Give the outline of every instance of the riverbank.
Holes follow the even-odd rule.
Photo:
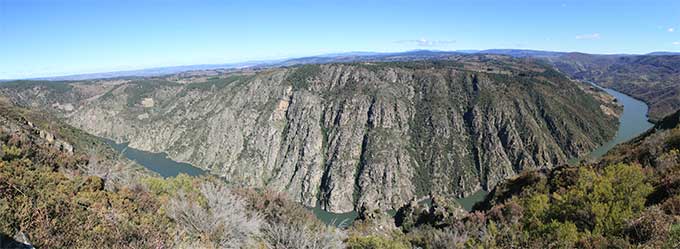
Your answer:
[[[595,86],[605,91],[609,94],[615,97],[618,102],[624,106],[623,111],[619,119],[619,127],[614,138],[608,142],[597,148],[585,157],[589,159],[598,159],[615,146],[621,143],[631,140],[654,126],[654,124],[650,122],[648,116],[649,108],[647,104],[642,101],[612,89],[601,87],[595,84],[591,83]]]

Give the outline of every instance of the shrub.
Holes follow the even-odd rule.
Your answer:
[[[632,243],[641,244],[656,240],[661,240],[667,237],[673,219],[671,216],[667,215],[658,207],[654,206],[643,212],[641,216],[633,220],[628,226],[626,230],[626,234],[630,239]]]
[[[411,247],[403,242],[394,240],[389,238],[382,237],[376,236],[367,236],[363,237],[359,236],[350,236],[347,241],[347,248],[354,249],[406,249]]]
[[[525,209],[524,213],[523,222],[525,224],[525,228],[531,231],[537,229],[543,225],[543,221],[546,215],[546,212],[549,208],[549,199],[548,195],[544,194],[538,194],[528,197],[522,199],[522,205]]]
[[[652,190],[651,186],[645,182],[645,176],[639,166],[633,166],[622,164],[607,166],[601,176],[591,168],[582,167],[579,171],[579,177],[577,183],[562,196],[557,194],[553,195],[557,202],[550,210],[557,220],[573,222],[581,230],[588,230],[597,235],[620,235],[627,220],[633,217],[644,209],[646,197]]]
[[[317,249],[337,249],[344,248],[343,241],[345,237],[344,233],[338,229],[327,227],[316,227],[305,224],[295,224],[276,222],[265,224],[262,234],[265,244],[269,248],[294,248]]]
[[[409,236],[410,240],[414,247],[425,248],[461,248],[469,238],[466,232],[462,230],[449,228],[440,229],[436,229],[429,226],[420,227],[412,232]]]
[[[215,247],[226,248],[241,248],[247,245],[255,244],[255,238],[259,236],[260,227],[262,226],[262,219],[256,214],[246,209],[245,202],[238,196],[231,193],[231,191],[221,184],[210,182],[203,182],[200,187],[200,192],[206,201],[205,207],[201,205],[199,201],[183,192],[179,192],[176,197],[170,200],[168,212],[169,216],[178,223],[183,230],[190,236],[201,240],[211,244]]]
[[[101,178],[95,177],[84,178],[78,177],[67,178],[63,173],[52,171],[51,167],[32,164],[29,159],[8,162],[0,162],[0,223],[1,234],[13,235],[18,231],[26,233],[29,241],[37,247],[52,248],[91,248],[95,247],[116,248],[123,247],[121,241],[130,246],[141,247],[161,247],[169,242],[169,220],[164,217],[162,213],[158,213],[159,204],[156,199],[150,198],[144,194],[126,191],[118,192],[103,191]]]
[[[661,207],[663,211],[670,215],[680,215],[680,195],[676,195],[668,199],[662,203]]]
[[[15,146],[11,145],[10,146],[6,145],[2,145],[2,149],[3,157],[4,160],[13,160],[21,157],[22,155],[22,150],[19,148]]]
[[[552,222],[544,226],[542,230],[542,240],[546,243],[548,248],[573,248],[579,239],[579,234],[576,225],[568,221],[564,223],[555,221]]]
[[[672,225],[669,234],[668,239],[665,244],[664,242],[663,248],[671,249],[674,248],[678,248],[680,245],[680,223],[677,223]]]

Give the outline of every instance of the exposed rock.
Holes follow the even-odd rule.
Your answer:
[[[568,159],[587,153],[614,135],[617,118],[604,113],[600,106],[606,103],[583,90],[581,83],[571,81],[544,65],[502,57],[475,56],[458,58],[452,61],[310,65],[220,75],[220,79],[188,84],[159,79],[122,82],[89,89],[87,93],[72,93],[67,96],[80,96],[72,113],[53,108],[71,124],[94,134],[120,142],[129,141],[131,147],[154,152],[166,152],[175,160],[188,162],[222,176],[231,182],[254,187],[267,187],[289,193],[296,200],[310,206],[320,203],[327,211],[348,212],[365,204],[367,209],[394,209],[414,198],[429,193],[450,197],[469,195],[480,189],[489,190],[499,182],[525,169],[551,167],[565,163]],[[51,107],[51,101],[44,97],[32,102],[33,95],[54,96],[35,89],[4,88],[3,92],[18,103]]]
[[[381,210],[375,209],[371,210],[367,209],[365,205],[362,205],[358,211],[358,219],[353,222],[352,227],[354,232],[358,232],[364,235],[379,235],[388,236],[392,234],[398,230],[395,224],[393,217]]]
[[[35,248],[29,241],[25,233],[20,231],[18,231],[14,236],[14,240],[16,244],[10,244],[8,248],[28,249],[33,249]]]
[[[52,103],[52,107],[58,109],[68,112],[72,111],[74,110],[74,106],[70,103],[62,104],[58,103],[54,103],[53,105]]]
[[[149,118],[149,114],[148,113],[145,113],[137,115],[137,119],[140,120],[148,119]]]
[[[54,136],[50,133],[46,131],[42,130],[37,130],[37,133],[38,131],[40,137],[46,140],[50,143],[54,143]]]
[[[61,151],[65,152],[69,154],[73,154],[73,146],[69,143],[61,139],[57,138],[51,133],[34,126],[31,122],[27,122],[27,123],[34,131],[36,133],[49,144],[55,148]]]
[[[144,98],[143,100],[142,98],[141,104],[143,107],[148,108],[154,107],[154,105],[155,103],[153,98]]]

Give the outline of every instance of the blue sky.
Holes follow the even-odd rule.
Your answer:
[[[586,0],[500,1],[368,0],[323,1],[319,0],[269,1],[252,1],[104,0],[59,1],[55,0],[0,0],[0,79],[37,77],[136,69],[163,66],[236,62],[248,60],[270,59],[350,51],[401,51],[417,49],[453,50],[466,49],[512,48],[599,53],[646,53],[654,51],[680,51],[680,1],[628,0],[610,1]]]

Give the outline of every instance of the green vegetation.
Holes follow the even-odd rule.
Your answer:
[[[342,233],[319,222],[304,208],[281,195],[251,190],[231,189],[219,180],[212,178],[195,178],[184,175],[166,179],[151,177],[143,178],[140,183],[127,186],[119,185],[113,192],[105,189],[105,179],[95,176],[73,175],[54,170],[51,162],[39,160],[14,146],[3,146],[5,152],[0,165],[0,233],[5,239],[23,231],[34,246],[45,248],[113,248],[202,247],[218,248],[234,245],[258,247],[257,245],[276,245],[288,248],[309,244],[339,245],[342,241]],[[83,160],[75,164],[88,163]]]
[[[680,133],[679,119],[677,114],[659,122],[656,130],[615,148],[598,164],[560,167],[548,170],[528,171],[497,186],[484,202],[477,204],[474,212],[460,216],[453,215],[455,208],[433,202],[431,207],[406,205],[398,211],[395,218],[397,236],[364,234],[361,238],[351,238],[351,242],[361,245],[372,243],[383,243],[396,240],[406,243],[407,247],[430,248],[678,248],[680,243],[680,158],[678,138]],[[377,221],[368,219],[360,222],[361,226],[352,229],[367,230],[365,223],[381,224]]]
[[[97,160],[101,155],[87,155],[85,151],[95,153],[102,152],[85,150],[81,145],[91,145],[83,142],[76,143],[75,153],[64,151],[38,135],[29,123],[32,113],[22,109],[2,105],[0,109],[0,193],[0,248],[18,246],[13,238],[24,237],[34,246],[40,248],[234,248],[342,248],[344,233],[337,229],[329,227],[316,220],[308,210],[284,196],[263,190],[259,191],[231,187],[221,180],[211,177],[196,178],[185,175],[164,179],[150,176],[142,171],[120,172],[116,165],[105,164],[106,159]],[[52,123],[56,137],[65,138],[59,131],[76,131],[58,127],[59,123]],[[45,121],[33,121],[43,126]]]
[[[650,105],[649,115],[651,119],[657,121],[667,115],[674,113],[680,105],[680,85],[676,83],[680,80],[680,56],[676,55],[661,56],[645,55],[634,56],[630,55],[592,55],[576,53],[566,55],[551,59],[551,63],[561,71],[576,79],[591,81],[603,86],[608,87],[627,94],[644,101]]]
[[[546,216],[552,220],[570,221],[577,223],[580,231],[589,231],[594,235],[611,236],[622,235],[625,223],[643,210],[647,195],[651,193],[652,189],[650,185],[644,182],[645,177],[640,167],[618,164],[606,167],[602,173],[598,175],[594,170],[583,167],[579,169],[576,185],[570,188],[563,194],[552,194],[556,204],[548,211],[551,215]]]
[[[352,236],[348,238],[347,243],[347,248],[354,249],[405,249],[410,248],[408,245],[402,242],[389,239],[384,237],[371,235],[371,236],[360,237],[358,236]]]
[[[223,78],[221,77],[212,77],[208,78],[205,82],[193,83],[186,85],[185,90],[189,91],[194,90],[212,90],[221,89],[231,84],[241,81],[247,81],[248,77],[247,75],[235,74]]]
[[[0,225],[0,233],[10,236],[19,231],[25,231],[30,241],[37,247],[50,248],[93,248],[102,247],[113,248],[119,246],[119,241],[125,241],[133,247],[152,247],[160,242],[168,240],[170,233],[170,220],[159,211],[160,203],[146,192],[130,189],[125,189],[115,192],[104,191],[104,181],[97,177],[70,177],[27,159],[17,159],[0,162]]]
[[[48,88],[52,92],[56,94],[65,94],[72,91],[73,87],[69,84],[74,82],[67,81],[48,81],[26,80],[17,80],[15,81],[4,82],[0,84],[0,87],[4,88],[19,89],[30,89],[38,87]]]
[[[312,64],[308,64],[306,65],[298,66],[294,68],[290,74],[286,77],[285,81],[289,83],[293,86],[293,90],[297,91],[298,90],[307,90],[309,87],[309,82],[312,78],[320,73],[321,69],[320,65]]]
[[[178,83],[161,79],[144,79],[131,82],[125,87],[124,91],[127,96],[127,107],[133,107],[140,104],[140,103],[143,98],[152,97],[153,92],[158,88],[172,86],[180,86],[180,84]]]
[[[458,218],[450,211],[456,208],[434,203],[432,208],[419,206],[400,209],[395,216],[399,237],[369,235],[349,238],[348,244],[358,248],[410,248],[414,246],[421,248],[598,248],[606,247],[625,248],[640,246],[659,247],[677,239],[677,222],[671,230],[672,217],[676,212],[663,211],[656,206],[644,206],[652,191],[651,179],[639,165],[614,164],[601,168],[586,166],[575,168],[561,168],[549,174],[537,172],[528,172],[517,179],[498,188],[488,199],[496,201],[487,208]]]
[[[393,218],[372,210],[363,210],[360,220],[350,227],[341,229],[330,227],[316,220],[310,212],[283,193],[237,187],[211,176],[193,177],[185,175],[164,179],[140,172],[124,171],[114,163],[102,163],[116,158],[93,137],[34,113],[0,106],[0,243],[22,233],[34,246],[46,248],[157,248],[161,247],[200,248],[602,248],[678,248],[680,238],[680,128],[676,128],[678,118],[665,120],[652,132],[611,152],[601,163],[527,171],[498,185],[486,200],[469,213],[453,202],[433,197],[431,203],[409,203],[399,209]],[[509,62],[471,69],[458,62],[424,62],[356,63],[347,65],[369,70],[396,65],[406,69],[415,69],[412,86],[419,95],[414,97],[414,119],[409,123],[411,147],[406,148],[420,167],[414,168],[416,193],[420,197],[432,190],[435,180],[459,184],[486,170],[473,164],[480,158],[470,158],[447,152],[461,151],[459,141],[435,132],[451,125],[452,120],[462,120],[461,127],[450,134],[473,134],[482,130],[473,116],[515,112],[487,112],[498,105],[542,119],[561,144],[572,144],[569,140],[602,141],[612,134],[596,112],[569,109],[565,102],[578,102],[590,110],[599,110],[598,103],[564,82],[565,78],[553,70],[527,70]],[[157,89],[177,85],[161,80],[126,83],[127,105],[136,106],[142,98],[169,92]],[[296,90],[309,90],[323,66],[306,65],[290,68],[286,81]],[[341,94],[380,98],[394,97],[390,91],[351,78]],[[382,160],[378,151],[388,150],[400,134],[371,126],[369,138],[381,138],[382,147],[367,148],[361,160]],[[240,74],[224,78],[209,78],[206,82],[183,85],[184,90],[209,90],[226,87],[244,80]],[[69,153],[40,137],[39,131],[46,131],[74,145],[74,152]],[[515,116],[494,120],[499,123],[515,120],[513,130],[523,134],[533,128],[520,121],[531,118]],[[323,127],[321,138],[324,152],[335,130]],[[430,77],[426,70],[449,67],[453,73]],[[469,154],[476,154],[485,148],[479,144],[462,145]],[[564,150],[567,154],[589,149],[585,142]],[[540,140],[521,140],[524,146],[539,150]],[[497,138],[508,139],[507,126],[499,125]],[[324,101],[341,101],[340,95],[329,93]],[[570,119],[562,118],[570,113],[583,114]],[[272,100],[264,105],[271,108],[277,101]],[[381,82],[384,75],[370,75]],[[521,109],[528,102],[532,108]]]

